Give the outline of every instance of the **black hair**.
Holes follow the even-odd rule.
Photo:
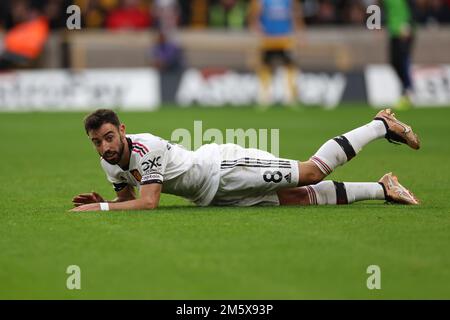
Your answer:
[[[120,125],[120,121],[116,113],[109,109],[98,109],[84,118],[84,124],[85,130],[87,134],[92,130],[96,130],[100,128],[103,124],[108,123],[112,124],[119,129]]]

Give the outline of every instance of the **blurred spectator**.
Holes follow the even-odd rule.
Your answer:
[[[67,20],[66,11],[67,7],[71,5],[74,2],[70,0],[48,0],[42,1],[45,5],[43,7],[43,13],[47,18],[49,22],[50,29],[56,29],[65,28],[66,24],[66,18]]]
[[[423,24],[427,24],[450,23],[450,1],[446,0],[417,0],[417,11],[416,13],[418,21]]]
[[[246,23],[247,9],[247,2],[240,0],[217,0],[209,7],[209,26],[216,28],[244,29]]]
[[[118,5],[118,0],[76,0],[75,3],[77,5],[81,8],[82,16],[82,21],[83,27],[94,28],[100,28],[104,26],[106,17],[108,13]]]
[[[128,29],[136,30],[148,28],[152,24],[149,7],[141,6],[141,0],[120,0],[120,6],[112,11],[106,18],[106,27],[111,30]]]
[[[1,31],[6,28],[6,25],[8,17],[9,8],[7,3],[3,1],[0,1],[0,31]]]
[[[153,25],[166,30],[179,26],[202,28],[212,27],[217,28],[243,29],[247,25],[246,14],[251,0],[28,0],[28,2],[39,3],[50,24],[51,29],[64,28],[67,17],[66,8],[73,3],[81,7],[83,28],[136,29],[143,29]],[[365,22],[367,6],[371,4],[383,4],[384,0],[291,0],[292,2],[302,4],[304,11],[304,20],[306,24],[336,25],[361,24]],[[450,0],[408,0],[416,3],[417,10],[415,14],[419,24],[450,24]],[[0,30],[13,27],[12,8],[16,0],[0,0]],[[152,17],[151,12],[156,22],[152,23]]]
[[[179,11],[178,22],[180,26],[185,26],[189,25],[191,17],[191,4],[192,0],[188,1],[178,0],[178,7]]]
[[[66,23],[66,8],[74,2],[70,0],[25,0],[27,1],[0,0],[0,29],[9,29],[13,27],[16,22],[14,21],[17,9],[16,8],[16,3],[19,3],[24,2],[34,7],[38,7],[43,15],[46,16],[49,23],[49,27],[52,29],[56,29],[60,28],[65,27]]]
[[[348,16],[347,21],[351,24],[357,24],[361,25],[365,24],[366,16],[365,9],[366,9],[360,1],[352,1],[349,7],[348,12]]]
[[[4,39],[3,50],[0,56],[0,70],[8,69],[29,64],[38,58],[43,49],[45,43],[48,37],[49,31],[49,24],[47,19],[43,14],[44,8],[41,1],[34,1],[18,0],[11,3],[11,14],[13,26],[6,34]]]
[[[190,15],[189,19],[190,23],[190,27],[191,26],[195,28],[203,28],[207,26],[208,18],[207,20],[208,8],[208,1],[206,0],[192,0],[190,1],[185,1],[190,3],[190,5],[189,9]]]
[[[159,30],[157,38],[157,42],[151,51],[151,65],[159,70],[167,72],[179,70],[183,68],[183,53],[181,48],[173,41],[164,34],[165,33]]]
[[[331,0],[320,0],[319,3],[317,15],[317,23],[324,24],[331,24],[336,23],[336,11],[334,6]]]

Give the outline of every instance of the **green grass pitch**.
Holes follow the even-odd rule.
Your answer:
[[[399,118],[412,124],[421,137],[423,149],[416,151],[381,140],[369,145],[351,162],[335,171],[330,179],[349,181],[376,181],[386,172],[393,171],[424,203],[417,207],[387,205],[380,202],[364,202],[346,206],[308,207],[196,208],[179,198],[163,195],[160,208],[152,212],[68,213],[74,194],[95,190],[107,198],[113,198],[113,192],[100,167],[98,157],[83,131],[81,113],[0,113],[1,152],[0,167],[0,298],[75,299],[325,299],[381,299],[450,298],[450,142],[450,109],[421,109],[400,113]],[[210,128],[280,128],[280,153],[282,157],[305,160],[327,139],[347,131],[370,120],[376,111],[367,107],[345,106],[331,111],[312,108],[295,111],[278,108],[260,113],[251,108],[189,109],[166,108],[154,113],[119,113],[129,133],[150,132],[168,139],[175,128],[193,129],[193,120],[203,120],[203,130]],[[368,290],[366,285],[368,265],[378,265],[381,269],[381,290]],[[68,290],[66,269],[70,264],[81,267],[81,290]]]

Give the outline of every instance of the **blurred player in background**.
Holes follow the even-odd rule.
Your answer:
[[[209,19],[208,19],[210,27],[215,28],[226,28],[236,30],[242,30],[246,27],[247,9],[247,2],[242,0],[220,0],[212,3],[209,9]]]
[[[394,107],[400,110],[410,108],[411,104],[410,98],[413,92],[413,86],[411,74],[411,69],[412,49],[416,31],[415,14],[415,0],[384,0],[384,5],[386,13],[386,21],[389,34],[390,62],[400,79],[402,87],[402,95],[400,99]]]
[[[297,95],[296,85],[295,80],[297,71],[292,56],[292,51],[296,43],[296,35],[303,29],[304,25],[301,6],[297,0],[252,0],[250,7],[250,27],[257,33],[262,36],[260,49],[262,54],[262,59],[258,74],[261,82],[261,88],[260,99],[261,105],[269,105],[274,99],[271,85],[274,72],[280,70],[280,66],[283,66],[286,82],[283,102],[289,105],[293,104]]]
[[[181,47],[174,41],[167,37],[165,33],[161,30],[158,30],[157,41],[151,49],[151,65],[155,68],[162,72],[181,72],[183,68],[184,64],[183,52]]]

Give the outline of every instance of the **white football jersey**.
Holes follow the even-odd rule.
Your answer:
[[[204,145],[196,151],[189,151],[178,145],[173,144],[163,139],[148,133],[127,135],[128,146],[130,150],[130,160],[128,168],[122,168],[118,165],[111,165],[102,158],[101,163],[109,181],[113,184],[115,190],[120,191],[128,185],[134,186],[138,188],[142,185],[154,183],[162,184],[162,192],[177,195],[203,206],[209,205],[218,190],[220,175],[220,152],[217,144]]]

